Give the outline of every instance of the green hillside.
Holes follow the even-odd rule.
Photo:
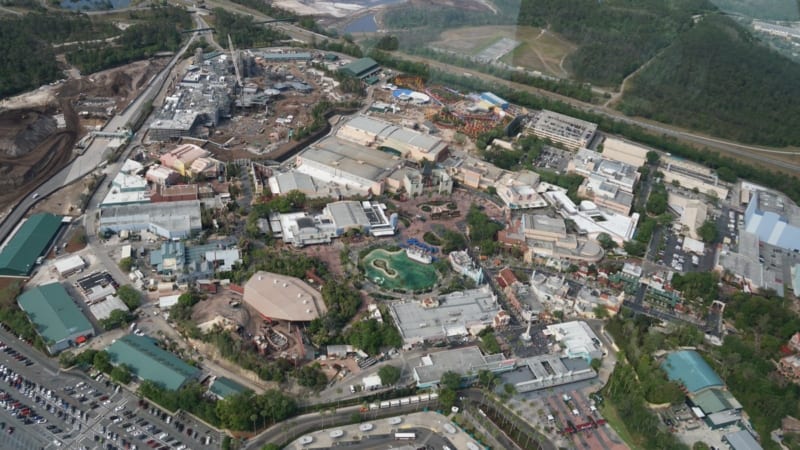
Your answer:
[[[726,17],[711,15],[682,35],[654,61],[633,79],[624,96],[620,109],[627,114],[638,115],[743,142],[778,146],[800,145],[800,109],[796,107],[800,102],[800,65],[790,61],[760,45],[751,35]]]

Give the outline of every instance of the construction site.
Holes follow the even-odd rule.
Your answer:
[[[312,108],[322,100],[340,101],[344,98],[333,90],[339,84],[321,70],[311,68],[312,59],[321,55],[280,48],[238,51],[231,46],[229,54],[197,52],[193,62],[179,80],[175,80],[170,94],[150,125],[145,144],[161,146],[165,142],[188,138],[207,149],[220,161],[230,161],[244,159],[278,159],[297,144],[293,137],[296,130],[310,124]]]
[[[107,120],[133,100],[149,79],[162,68],[165,61],[156,59],[151,61],[141,61],[91,75],[65,80],[0,102],[0,192],[0,208],[3,212],[20,198],[30,193],[40,184],[69,163],[76,154],[75,149],[89,132],[100,128]]]

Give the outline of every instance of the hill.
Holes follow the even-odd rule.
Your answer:
[[[682,34],[649,65],[633,78],[623,97],[620,108],[623,112],[710,133],[714,135],[743,142],[777,146],[800,145],[800,129],[796,125],[800,120],[800,85],[796,82],[800,77],[800,65],[788,60],[759,44],[750,34],[727,17],[711,14],[691,29]]]

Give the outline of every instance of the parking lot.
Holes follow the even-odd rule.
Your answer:
[[[2,442],[13,442],[13,446],[1,448],[25,449],[60,448],[88,450],[93,449],[132,449],[157,448],[161,449],[218,448],[221,441],[219,433],[187,417],[174,417],[146,402],[142,402],[135,396],[99,374],[92,378],[61,371],[53,367],[26,344],[2,331],[0,335],[0,384],[0,429],[3,433]]]
[[[545,146],[542,150],[539,156],[535,162],[536,167],[548,169],[561,173],[565,171],[569,162],[573,156],[573,153],[553,147]]]

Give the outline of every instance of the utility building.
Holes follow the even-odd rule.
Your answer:
[[[45,253],[60,229],[63,217],[47,213],[39,213],[31,216],[20,226],[16,232],[6,243],[0,252],[0,276],[19,277],[27,277],[33,270],[39,257]]]
[[[156,341],[149,337],[129,334],[113,342],[106,350],[110,357],[110,361],[115,365],[124,364],[130,368],[132,373],[142,380],[150,381],[170,390],[177,390],[191,380],[199,378],[201,370],[188,364],[172,353],[158,346]]]

